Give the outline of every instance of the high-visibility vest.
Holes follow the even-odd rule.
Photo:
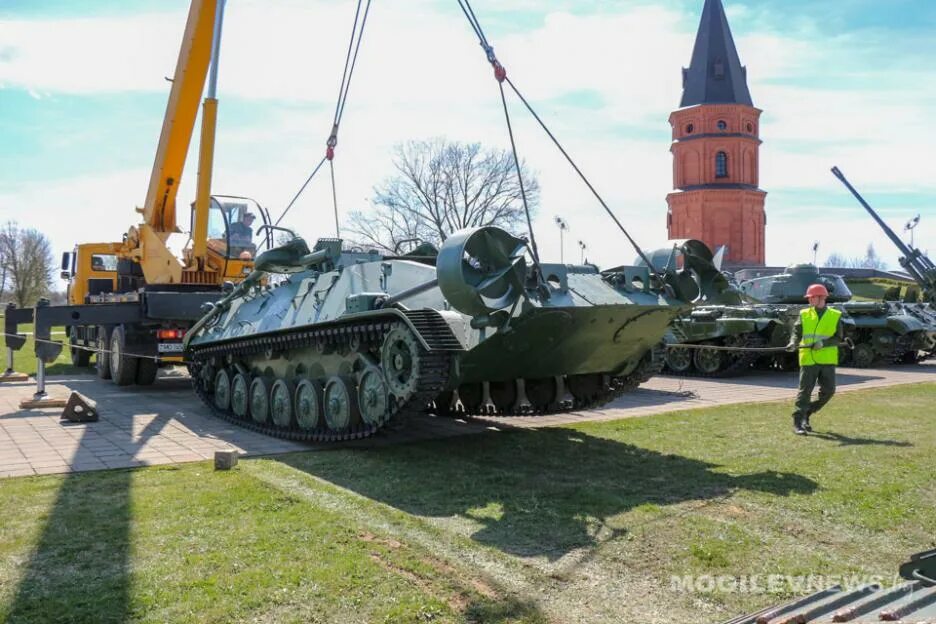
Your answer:
[[[813,306],[800,311],[800,316],[803,333],[799,348],[799,366],[822,365],[838,365],[838,346],[825,347],[818,349],[812,349],[811,345],[820,339],[827,339],[833,337],[836,333],[838,323],[842,313],[834,308],[826,308],[821,318]]]

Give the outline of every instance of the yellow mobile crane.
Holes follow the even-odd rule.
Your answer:
[[[120,243],[82,243],[62,256],[62,278],[68,280],[68,306],[39,305],[34,309],[7,308],[5,328],[7,346],[16,351],[25,341],[17,332],[17,324],[35,321],[37,358],[50,364],[59,354],[63,345],[49,341],[51,326],[66,325],[73,364],[87,367],[95,351],[98,376],[112,379],[120,385],[153,383],[159,364],[181,360],[181,342],[185,332],[202,314],[203,304],[217,300],[227,281],[238,281],[250,273],[256,251],[252,218],[261,217],[258,230],[270,225],[268,213],[255,201],[243,197],[214,196],[210,194],[217,113],[216,93],[220,42],[225,0],[192,0],[144,204],[138,211],[143,221],[130,227]],[[192,208],[189,241],[179,259],[168,247],[169,236],[181,232],[176,221],[178,189],[207,78],[208,85],[203,102],[196,196]]]

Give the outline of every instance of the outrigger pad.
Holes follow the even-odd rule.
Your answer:
[[[99,420],[96,402],[78,392],[73,391],[68,400],[61,416],[61,420],[67,420],[71,422],[95,422]]]

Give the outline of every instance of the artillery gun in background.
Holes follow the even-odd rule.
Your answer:
[[[889,361],[897,363],[914,363],[936,355],[936,265],[918,249],[905,244],[881,218],[848,181],[837,167],[833,167],[832,172],[848,189],[878,224],[902,254],[898,262],[916,282],[920,290],[919,294],[911,290],[904,301],[886,299],[881,302],[853,302],[846,305],[845,309],[854,320],[856,328],[855,345],[850,361],[854,366],[869,366],[880,361]]]
[[[672,374],[717,377],[726,377],[741,374],[755,365],[791,370],[797,366],[795,354],[782,352],[746,351],[742,349],[779,348],[787,344],[800,311],[806,304],[805,291],[810,284],[821,283],[830,291],[830,303],[840,303],[851,299],[851,293],[840,276],[822,274],[811,264],[789,266],[783,274],[750,280],[734,286],[721,273],[720,287],[714,289],[715,297],[697,302],[692,311],[675,319],[667,343],[739,348],[739,351],[684,347],[667,348],[666,370]],[[709,258],[697,255],[684,257],[684,263],[694,271],[704,271]],[[847,316],[842,321],[848,323]]]
[[[491,226],[459,231],[447,239],[438,252],[426,244],[408,254],[395,256],[343,251],[341,239],[320,239],[311,250],[300,237],[258,256],[255,271],[210,310],[184,338],[195,390],[220,417],[265,433],[298,440],[331,441],[366,437],[402,416],[431,409],[440,414],[539,414],[600,406],[650,378],[662,368],[662,340],[670,321],[698,296],[701,285],[686,271],[655,272],[650,266],[620,267],[599,273],[596,267],[527,262],[527,241]],[[277,286],[261,285],[263,276],[281,274],[283,279]]]

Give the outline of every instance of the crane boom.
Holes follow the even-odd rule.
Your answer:
[[[211,60],[218,0],[192,0],[183,39],[177,63],[144,205],[142,211],[144,224],[152,228],[155,232],[168,234],[176,231],[176,199],[179,183],[191,141],[199,106]]]

